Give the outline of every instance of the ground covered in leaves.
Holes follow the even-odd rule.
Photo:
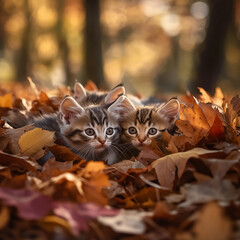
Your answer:
[[[180,117],[176,124],[179,134],[172,136],[166,130],[163,134],[161,147],[152,144],[150,148],[143,150],[136,159],[127,160],[108,166],[101,162],[87,162],[66,148],[53,142],[53,133],[29,126],[17,129],[11,128],[3,119],[10,111],[19,115],[36,116],[41,114],[58,112],[59,103],[66,94],[71,95],[71,91],[68,87],[51,91],[41,91],[30,80],[30,86],[12,85],[1,86],[0,93],[0,239],[123,239],[127,240],[136,239],[160,239],[165,240],[172,239],[183,240],[194,239],[229,240],[240,239],[240,100],[239,96],[224,96],[219,88],[214,96],[209,96],[203,89],[199,89],[200,95],[194,97],[189,94],[179,97],[181,102]],[[55,155],[42,166],[38,165],[38,161],[49,150]],[[91,82],[85,87],[91,90]]]

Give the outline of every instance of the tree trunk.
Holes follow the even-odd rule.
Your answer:
[[[26,81],[26,80],[30,73],[30,69],[29,62],[30,64],[29,57],[29,52],[31,24],[31,13],[29,7],[28,0],[25,0],[25,5],[26,23],[26,27],[24,32],[23,33],[22,41],[22,45],[19,51],[17,58],[17,79],[15,80],[22,82]]]
[[[197,87],[202,87],[211,93],[213,93],[222,70],[224,66],[225,54],[225,42],[228,28],[232,20],[233,14],[233,6],[234,0],[210,0],[209,3],[210,9],[209,22],[207,30],[205,42],[203,43],[202,50],[200,54],[200,60],[196,72],[196,76],[195,80],[191,83],[193,92],[194,90],[195,92]]]
[[[85,0],[86,17],[85,38],[85,81],[90,80],[91,80],[99,87],[105,87],[103,73],[102,51],[101,40],[100,14],[100,4],[99,0]]]

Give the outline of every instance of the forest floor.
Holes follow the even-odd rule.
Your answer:
[[[87,162],[71,152],[68,148],[55,144],[53,140],[53,133],[29,125],[18,129],[13,129],[1,117],[0,122],[0,239],[99,239],[103,240],[114,239],[131,240],[135,239],[188,240],[192,239],[201,240],[236,240],[240,238],[240,96],[225,96],[218,87],[215,95],[211,96],[200,88],[200,95],[194,97],[189,94],[180,97],[181,105],[179,118],[176,122],[180,135],[174,137],[165,131],[162,136],[162,145],[161,149],[154,143],[148,148],[144,149],[137,157],[108,166],[101,162]],[[6,116],[10,110],[30,116],[53,113],[58,111],[59,104],[65,95],[73,95],[67,87],[50,91],[39,90],[32,81],[31,86],[7,85],[0,87],[0,116]],[[54,156],[42,166],[38,165],[38,161],[47,151],[51,151]],[[85,87],[91,89],[91,83]]]

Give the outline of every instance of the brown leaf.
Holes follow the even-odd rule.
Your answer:
[[[170,211],[167,206],[165,202],[164,201],[160,201],[159,203],[158,201],[154,210],[154,213],[153,218],[159,220],[164,220],[166,222],[174,222],[175,218],[174,214],[171,214]]]
[[[183,120],[188,120],[195,130],[203,129],[205,131],[203,132],[208,132],[210,128],[210,126],[202,110],[199,105],[195,102],[194,101],[193,108],[182,106],[181,105],[180,112],[180,119]]]
[[[22,135],[26,132],[34,128],[32,125],[28,125],[21,128],[13,129],[7,129],[6,132],[5,136],[8,140],[8,146],[11,152],[11,153],[15,154],[19,154],[20,153],[20,149],[18,143],[19,140]]]
[[[98,87],[96,85],[93,81],[90,80],[86,83],[85,88],[87,91],[98,91]]]
[[[223,141],[225,138],[225,134],[222,121],[217,114],[215,117],[215,119],[211,128],[210,129],[209,134],[209,138],[211,138],[221,140]]]
[[[67,147],[55,144],[56,145],[50,146],[47,148],[52,152],[55,157],[57,161],[61,162],[72,161],[77,161],[75,160],[81,161],[85,161],[77,155],[75,154],[68,148]]]
[[[227,240],[231,239],[233,226],[231,221],[224,213],[224,209],[220,207],[217,203],[213,202],[211,202],[204,206],[202,210],[200,211],[198,220],[197,221],[194,227],[194,231],[195,237],[194,239],[199,240]]]
[[[49,102],[49,98],[47,94],[41,90],[40,95],[39,93],[39,98],[40,102],[47,103]]]
[[[8,223],[10,219],[10,213],[8,207],[4,206],[3,206],[1,207],[0,208],[0,229],[3,229]]]
[[[3,176],[5,178],[11,178],[12,177],[10,168],[5,166],[1,166],[0,164],[0,176]]]
[[[59,175],[65,172],[73,167],[73,162],[71,161],[63,162],[59,162],[52,158],[50,159],[48,159],[48,160],[44,165],[42,169],[42,174],[41,172],[42,179],[46,180]]]
[[[161,186],[172,188],[175,177],[176,171],[179,179],[182,175],[184,171],[187,162],[188,162],[189,158],[196,157],[200,157],[201,155],[205,155],[220,152],[217,150],[208,150],[200,148],[195,148],[186,152],[182,152],[171,154],[156,160],[150,165],[155,169],[157,176],[159,182]]]
[[[12,155],[5,153],[0,151],[0,164],[3,166],[17,166],[18,168],[34,172],[36,172],[36,170],[32,165],[27,162],[22,158]]]

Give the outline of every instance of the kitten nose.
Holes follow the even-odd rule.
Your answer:
[[[98,139],[99,142],[103,145],[105,145],[103,144],[107,141],[103,139]]]
[[[144,138],[138,138],[138,139],[141,144],[142,145],[146,139],[147,138],[142,139]]]

